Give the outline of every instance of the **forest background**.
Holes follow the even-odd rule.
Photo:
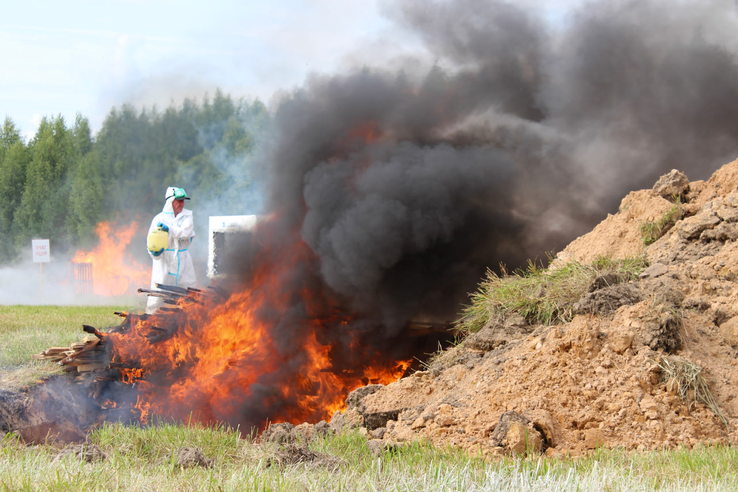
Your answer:
[[[204,248],[206,243],[207,215],[232,215],[256,213],[261,205],[254,184],[259,178],[256,168],[248,162],[256,156],[257,144],[267,133],[270,121],[266,106],[260,101],[235,100],[218,89],[212,98],[205,96],[202,102],[186,98],[180,106],[171,105],[161,112],[156,107],[140,110],[128,104],[110,111],[97,134],[93,135],[87,118],[79,114],[72,123],[59,116],[42,118],[34,136],[27,143],[11,118],[6,117],[0,131],[0,265],[14,264],[26,257],[21,254],[30,248],[31,239],[51,238],[53,255],[73,255],[75,249],[92,247],[96,241],[95,225],[105,221],[122,225],[138,219],[146,230],[151,217],[162,210],[166,186],[184,187],[193,200],[186,206],[195,210],[197,233]],[[146,254],[142,243],[139,254],[145,260]]]

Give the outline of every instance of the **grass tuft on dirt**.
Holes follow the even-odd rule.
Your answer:
[[[617,259],[599,257],[591,264],[587,265],[574,261],[561,266],[546,268],[529,260],[528,267],[509,274],[501,264],[501,275],[490,270],[477,291],[471,294],[471,304],[465,307],[457,324],[457,331],[469,333],[478,331],[488,323],[497,323],[502,322],[513,314],[521,315],[532,324],[550,324],[570,321],[575,314],[573,306],[582,296],[597,277],[608,278],[617,283],[633,280],[649,265],[644,257]]]
[[[674,226],[676,222],[683,217],[680,201],[677,201],[677,203],[664,213],[662,217],[657,220],[645,222],[639,227],[640,236],[644,246],[648,246],[656,241],[660,238]]]
[[[668,390],[678,395],[690,408],[699,401],[708,406],[727,427],[728,422],[716,402],[703,375],[703,368],[689,359],[678,356],[662,356],[657,363],[661,371],[661,379],[666,385]]]

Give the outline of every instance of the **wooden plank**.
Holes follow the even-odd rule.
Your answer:
[[[81,373],[85,372],[89,372],[97,370],[103,369],[107,366],[106,365],[102,363],[92,363],[88,364],[84,364],[80,365],[77,367],[77,371]]]
[[[73,359],[74,360],[67,361],[67,358],[63,360],[58,362],[58,365],[67,366],[78,366],[83,365],[81,364],[83,363]]]
[[[68,348],[70,347],[52,347],[47,349],[46,349],[43,353],[47,355],[51,354],[64,352],[70,349]]]

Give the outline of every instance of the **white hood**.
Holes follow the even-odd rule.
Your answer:
[[[168,187],[166,191],[165,196],[166,201],[162,210],[164,213],[168,213],[172,214],[174,213],[172,203],[174,200],[174,193],[175,187]]]

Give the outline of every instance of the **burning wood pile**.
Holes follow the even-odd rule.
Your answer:
[[[107,336],[111,333],[125,334],[130,331],[132,325],[148,319],[150,315],[122,312],[113,313],[125,319],[120,325],[114,326],[103,332],[92,326],[83,324],[83,331],[89,334],[80,341],[73,343],[67,347],[51,347],[39,354],[32,354],[33,359],[55,362],[63,368],[64,372],[73,373],[77,376],[99,371],[111,371],[116,372],[121,369],[136,369],[135,365],[114,362],[114,353],[110,343],[106,343]],[[225,292],[218,288],[212,287],[212,293],[193,288],[184,288],[162,284],[156,284],[157,289],[147,289],[139,288],[137,292],[162,298],[164,303],[169,306],[158,309],[162,314],[179,313],[182,303],[202,303],[204,298],[216,296],[225,297]],[[156,343],[171,338],[177,330],[177,323],[166,323],[167,327],[149,326],[150,331],[145,337],[149,343]],[[95,374],[95,380],[109,380],[118,378],[119,374],[107,374],[103,376]]]
[[[262,429],[270,420],[297,423],[325,420],[345,406],[346,395],[358,387],[373,383],[387,384],[400,378],[413,362],[413,356],[437,345],[437,326],[432,323],[410,324],[412,336],[398,335],[392,341],[393,354],[374,345],[374,330],[351,330],[352,322],[361,327],[363,321],[343,312],[311,291],[301,309],[290,308],[288,302],[294,301],[293,293],[285,294],[280,285],[267,283],[257,288],[231,293],[216,287],[201,290],[157,284],[155,289],[137,289],[140,293],[161,298],[164,305],[154,314],[116,313],[124,319],[120,325],[100,330],[92,326],[82,326],[88,337],[67,347],[52,347],[37,355],[36,359],[54,361],[73,377],[77,387],[87,395],[92,405],[101,412],[102,420],[147,424],[158,419],[225,424],[246,429]],[[258,279],[271,281],[278,276],[270,275]],[[386,341],[380,338],[382,348]]]
[[[156,289],[138,289],[139,293],[162,298],[165,305],[154,315],[119,312],[113,313],[124,319],[121,324],[100,330],[92,326],[83,324],[83,331],[88,334],[79,342],[73,343],[67,347],[51,347],[40,353],[32,355],[32,359],[56,362],[67,373],[74,377],[77,384],[84,388],[90,400],[104,415],[104,419],[130,421],[146,423],[148,419],[148,412],[139,402],[140,387],[147,384],[146,378],[147,374],[145,361],[130,356],[130,349],[125,355],[120,353],[125,346],[140,347],[136,350],[144,353],[152,347],[160,345],[176,336],[179,330],[187,325],[187,306],[197,306],[201,309],[207,309],[204,304],[227,298],[226,292],[216,287],[210,287],[208,291],[161,284],[156,284]]]

